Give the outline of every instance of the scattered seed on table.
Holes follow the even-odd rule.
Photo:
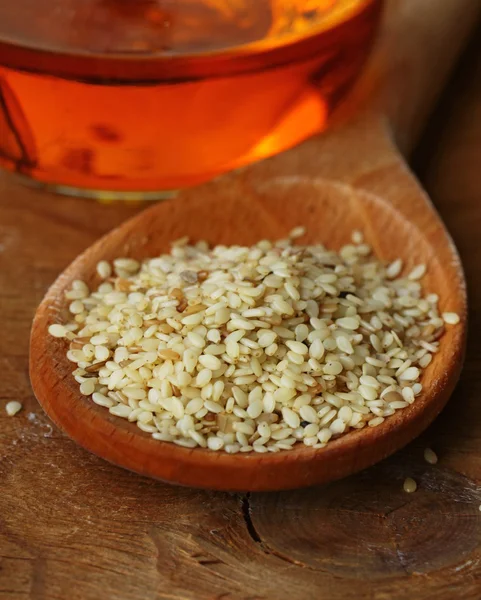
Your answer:
[[[417,487],[417,484],[415,480],[410,477],[409,477],[405,479],[403,486],[404,491],[408,493],[412,493],[416,491]]]
[[[438,461],[438,457],[434,451],[430,448],[426,448],[424,451],[424,458],[428,463],[433,465],[437,463]]]
[[[13,416],[17,414],[20,410],[22,410],[23,406],[20,402],[16,401],[9,401],[6,405],[5,409],[8,416]]]

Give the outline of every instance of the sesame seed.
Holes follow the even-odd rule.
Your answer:
[[[48,331],[51,336],[58,338],[62,338],[66,336],[68,330],[63,326],[59,324],[53,324],[49,326]]]
[[[345,318],[340,318],[336,320],[336,325],[337,325],[342,328],[350,330],[356,330],[359,326],[360,323],[358,318],[352,317],[343,317]]]
[[[453,312],[446,312],[441,315],[443,319],[446,324],[455,325],[459,323],[460,319],[459,315]]]
[[[289,340],[286,341],[286,346],[292,350],[295,353],[299,355],[304,355],[308,353],[308,347],[304,344],[300,342]]]
[[[20,402],[16,401],[10,401],[6,404],[5,409],[8,416],[15,416],[18,412],[22,410],[23,406]]]
[[[401,259],[397,259],[391,263],[387,268],[386,271],[386,275],[389,279],[393,279],[397,277],[398,277],[402,270],[403,264],[403,263]]]
[[[303,420],[309,423],[316,423],[318,420],[318,416],[316,411],[313,406],[308,405],[304,405],[299,408],[299,413]]]
[[[413,281],[421,279],[424,276],[426,272],[426,267],[424,264],[420,264],[413,268],[413,270],[409,273],[408,278],[409,280]]]
[[[399,379],[403,381],[413,381],[417,380],[420,375],[420,370],[416,367],[409,367],[403,372],[399,375]]]
[[[409,477],[405,479],[403,486],[404,491],[408,493],[412,493],[416,491],[417,487],[417,484],[415,480],[410,477]]]
[[[306,228],[303,226],[298,226],[294,228],[290,231],[289,237],[292,239],[296,239],[303,236],[306,232]]]
[[[82,395],[88,396],[92,395],[95,391],[95,382],[93,379],[89,378],[84,381],[80,384],[80,391]]]
[[[107,279],[111,276],[112,272],[112,269],[110,265],[107,261],[103,260],[98,263],[96,269],[99,276],[103,279]]]
[[[428,463],[433,465],[437,463],[438,461],[438,457],[435,452],[431,449],[427,447],[424,451],[424,458]]]
[[[300,426],[300,420],[298,415],[291,409],[285,406],[282,410],[282,414],[288,426],[294,429]]]
[[[103,394],[98,392],[96,392],[92,394],[92,400],[97,404],[101,406],[109,408],[113,406],[114,406],[115,402],[114,401]]]
[[[217,369],[221,368],[222,364],[220,359],[215,356],[206,354],[207,355],[201,355],[199,358],[199,363],[203,366],[213,371],[217,370]]]

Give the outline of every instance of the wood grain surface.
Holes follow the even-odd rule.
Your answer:
[[[451,84],[448,96],[417,156],[419,172],[452,233],[465,263],[471,302],[471,329],[466,366],[459,387],[444,412],[420,439],[384,463],[338,483],[302,491],[267,494],[238,495],[173,488],[111,466],[81,449],[57,430],[42,413],[31,392],[28,377],[28,334],[34,310],[58,272],[95,239],[139,210],[133,206],[107,207],[80,200],[56,197],[21,188],[3,175],[0,179],[0,254],[1,362],[4,368],[0,386],[0,406],[13,399],[24,402],[24,411],[12,419],[0,411],[0,599],[145,600],[328,600],[478,599],[481,594],[481,413],[481,381],[479,376],[481,285],[479,270],[481,216],[479,167],[481,140],[481,42],[471,46],[465,67]],[[441,457],[437,466],[430,466],[421,459],[425,446],[432,446]],[[402,492],[402,480],[411,475],[418,481],[419,490],[410,496]]]

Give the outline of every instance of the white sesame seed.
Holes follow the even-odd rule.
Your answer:
[[[98,274],[102,279],[106,279],[110,277],[112,273],[112,270],[110,265],[107,261],[103,260],[105,261],[100,261],[97,265],[96,269]]]
[[[324,428],[319,431],[319,432],[317,436],[319,441],[322,443],[326,443],[331,439],[332,435],[332,431],[328,428]]]
[[[205,339],[200,335],[199,334],[194,332],[195,331],[191,331],[187,333],[187,338],[192,345],[197,348],[202,349],[205,347],[206,343]]]
[[[325,364],[323,371],[327,375],[337,375],[341,373],[343,369],[342,363],[337,361],[330,361]]]
[[[152,412],[144,410],[140,410],[142,411],[137,415],[137,419],[139,423],[147,424],[153,421],[153,416]]]
[[[103,394],[102,394],[98,392],[94,392],[92,396],[93,401],[97,404],[101,406],[110,408],[110,407],[114,406],[114,401],[109,398]]]
[[[98,334],[100,335],[95,335],[90,338],[90,343],[95,346],[96,345],[103,345],[108,343],[109,339],[107,335],[105,334]]]
[[[386,275],[389,279],[393,279],[397,277],[400,273],[402,271],[403,263],[401,259],[397,259],[391,263],[387,268],[386,271]]]
[[[342,419],[338,418],[333,421],[330,425],[330,429],[333,434],[341,434],[345,431],[346,427],[346,424]]]
[[[80,280],[74,280],[72,283],[72,289],[75,290],[83,292],[84,294],[88,294],[89,293],[89,289],[87,285],[84,281]]]
[[[412,493],[416,491],[417,487],[417,484],[415,480],[410,477],[409,477],[405,479],[403,486],[404,491],[408,493]]]
[[[186,372],[192,374],[198,362],[198,354],[192,350],[188,349],[183,353],[183,362]]]
[[[321,340],[319,339],[315,339],[311,344],[310,348],[309,349],[309,353],[311,357],[317,360],[321,360],[324,355],[325,351],[325,349]]]
[[[352,344],[346,336],[339,336],[336,338],[336,342],[338,347],[341,352],[344,352],[348,354],[352,354],[354,351]]]
[[[414,383],[416,384],[412,385],[412,389],[415,396],[419,395],[421,393],[422,389],[422,384],[418,383]]]
[[[275,409],[276,403],[274,396],[271,392],[267,392],[264,396],[263,401],[263,411],[268,414],[273,413]]]
[[[438,457],[434,451],[430,448],[426,448],[424,451],[424,458],[428,463],[433,465],[437,463],[438,461]]]
[[[351,238],[353,243],[358,245],[363,243],[364,239],[362,232],[358,231],[353,231]]]
[[[284,418],[284,419],[288,426],[294,429],[300,426],[300,421],[299,417],[294,411],[287,407],[283,407],[282,410],[282,414]]]
[[[443,319],[446,324],[455,325],[459,323],[460,319],[459,315],[453,312],[446,312],[441,315]]]
[[[263,407],[263,402],[259,399],[252,401],[247,408],[247,413],[251,419],[257,419],[263,411],[264,405]]]
[[[344,406],[339,409],[338,416],[340,419],[346,423],[349,423],[352,418],[353,414],[353,413],[352,409],[348,406]]]
[[[209,368],[205,368],[200,371],[199,372],[196,378],[195,382],[197,387],[201,388],[207,385],[210,381],[212,377],[212,372]]]
[[[210,400],[206,400],[204,403],[205,408],[210,412],[215,413],[220,413],[223,411],[223,407],[219,404],[215,402]]]
[[[408,367],[399,377],[399,379],[403,381],[414,381],[419,378],[420,374],[419,368],[415,367]]]
[[[84,305],[82,301],[80,300],[75,300],[70,304],[69,309],[70,313],[71,313],[75,315],[80,314],[84,312]]]
[[[89,378],[82,382],[80,386],[80,391],[82,395],[84,395],[89,396],[93,394],[95,390],[95,382],[93,379]]]
[[[352,330],[356,330],[359,326],[360,323],[358,318],[354,317],[343,317],[345,318],[340,318],[336,320],[336,325],[344,329]]]
[[[423,368],[426,368],[431,362],[433,357],[431,356],[433,355],[428,353],[419,359],[419,366]]]
[[[373,387],[373,388],[378,389],[382,386],[381,385],[378,380],[374,377],[367,375],[362,375],[359,380],[362,385]]]
[[[302,432],[302,427],[300,428],[301,432],[306,438],[308,437],[312,437],[317,436],[317,435],[319,431],[319,426],[316,424],[312,423],[306,426],[305,426],[303,431]],[[295,433],[299,430],[295,430],[297,431],[293,433]],[[302,436],[301,434],[300,439]]]
[[[318,416],[316,411],[312,406],[308,405],[304,405],[299,408],[299,413],[302,419],[310,423],[316,423],[318,420]]]
[[[6,404],[5,409],[8,416],[15,416],[18,412],[22,410],[23,406],[20,402],[16,401],[10,401]]]
[[[176,444],[183,447],[190,448],[194,448],[198,445],[196,440],[192,439],[184,438],[174,438],[173,441]]]
[[[308,347],[304,344],[303,343],[291,340],[286,340],[286,346],[292,350],[295,353],[302,356],[308,353]]]
[[[413,403],[415,398],[413,390],[411,387],[405,387],[401,390],[402,398],[411,405],[412,401]]]
[[[193,429],[190,429],[188,433],[193,440],[200,446],[205,448],[206,446],[207,448],[207,443],[203,435]]]
[[[201,355],[198,360],[201,365],[212,371],[214,371],[220,368],[222,364],[220,360],[216,356],[210,355]]]
[[[100,345],[94,347],[94,355],[96,360],[99,361],[105,361],[109,358],[110,354],[110,352],[108,348],[104,346]]]
[[[128,406],[120,403],[109,408],[109,412],[114,415],[120,417],[124,418],[128,418],[132,412],[132,409]]]
[[[289,237],[292,239],[296,239],[303,236],[306,232],[306,228],[303,226],[298,226],[294,228],[290,231]]]
[[[207,438],[207,447],[211,450],[217,451],[222,449],[224,445],[224,442],[222,438],[216,436],[212,436]]]
[[[424,264],[420,264],[413,268],[413,270],[409,273],[408,278],[408,279],[412,281],[420,279],[425,275],[426,271],[426,267]]]
[[[50,335],[57,338],[61,338],[65,337],[68,332],[68,331],[64,326],[57,324],[53,324],[49,326],[48,331]]]
[[[294,310],[292,306],[287,302],[281,298],[277,297],[276,297],[272,304],[272,309],[273,307],[274,311],[280,314],[284,314],[290,316],[294,313]]]

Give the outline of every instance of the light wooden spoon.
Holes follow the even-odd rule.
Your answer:
[[[404,75],[399,79],[391,59],[389,74],[383,76],[391,88],[379,101],[379,107],[363,113],[350,124],[307,142],[293,150],[200,187],[184,191],[175,199],[152,207],[104,237],[73,262],[51,287],[35,315],[31,337],[30,370],[32,385],[39,402],[55,423],[82,446],[114,463],[137,472],[174,483],[225,490],[271,490],[299,487],[339,478],[377,462],[412,440],[434,419],[448,399],[460,374],[465,342],[466,320],[466,296],[462,269],[455,249],[433,206],[404,163],[392,139],[394,130],[405,132],[405,141],[412,141],[419,116],[427,109],[426,87],[439,87],[474,13],[471,1],[446,0],[441,8],[436,1],[422,3],[429,9],[421,14],[417,0],[395,4],[383,33],[405,60]],[[352,230],[361,229],[377,255],[386,260],[402,257],[408,269],[422,262],[428,266],[424,289],[439,294],[441,310],[459,313],[461,324],[447,328],[438,353],[423,375],[423,393],[411,406],[386,419],[380,426],[352,432],[317,450],[303,446],[275,454],[229,454],[201,449],[193,450],[158,441],[79,394],[66,353],[66,341],[51,338],[47,332],[49,324],[61,320],[66,308],[64,293],[74,279],[82,279],[92,286],[98,283],[94,268],[99,260],[127,256],[143,258],[167,251],[171,241],[185,235],[215,243],[251,244],[262,238],[276,239],[285,236],[295,225],[306,224],[308,232],[302,241],[319,242],[336,249],[349,240]],[[421,91],[411,92],[405,110],[397,110],[397,95],[410,80],[419,80]],[[432,69],[428,62],[420,64],[414,47],[446,59],[441,68]],[[445,44],[435,36],[436,27],[447,28],[456,21],[458,37]],[[409,44],[405,40],[408,23],[412,34]]]

